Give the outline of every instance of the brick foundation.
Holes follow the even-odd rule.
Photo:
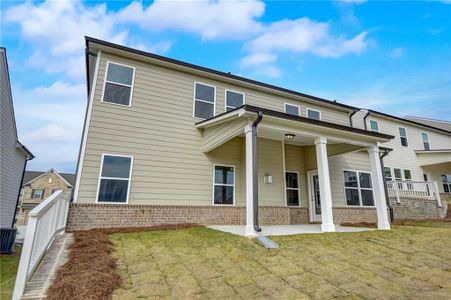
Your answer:
[[[445,218],[448,204],[447,201],[442,201],[442,207],[439,207],[436,200],[414,199],[409,199],[401,198],[399,203],[396,202],[396,198],[390,198],[390,203],[393,208],[395,221],[400,220],[407,220],[414,219],[418,220],[425,219],[438,219]]]
[[[145,227],[166,224],[177,224],[192,223],[206,225],[245,225],[245,207],[213,206],[196,206],[138,205],[92,204],[71,204],[69,211],[67,227],[67,231],[86,230],[96,228],[121,227]],[[426,200],[401,199],[401,203],[397,204],[395,199],[390,199],[395,212],[395,220],[410,219],[421,219],[444,218],[446,214],[447,203],[443,200],[443,207],[439,208],[436,201]],[[309,223],[309,208],[262,206],[259,210],[259,221],[261,225],[276,225],[305,224]],[[377,222],[376,208],[347,207],[337,208],[333,209],[334,224],[365,222]]]

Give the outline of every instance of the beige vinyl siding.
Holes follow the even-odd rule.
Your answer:
[[[7,72],[7,68],[6,55],[3,49],[0,52],[0,74],[1,86],[0,129],[1,140],[0,171],[0,225],[1,227],[10,228],[13,222],[18,194],[24,166],[25,162],[25,156],[23,152],[16,147],[17,139],[17,135],[14,117],[12,97],[10,87],[9,76]]]
[[[204,129],[203,134],[203,149],[209,149],[220,143],[224,140],[228,140],[238,135],[242,135],[244,132],[244,127],[249,123],[245,120],[237,119],[232,121],[223,123],[213,127]]]
[[[258,163],[259,197],[259,205],[266,206],[285,206],[284,197],[283,151],[282,151],[283,147],[281,141],[260,138],[258,141]],[[264,174],[272,175],[272,184],[264,184]]]
[[[428,166],[424,168],[424,173],[428,174],[429,180],[436,181],[437,181],[440,193],[444,193],[443,185],[441,179],[441,175],[451,175],[451,162],[450,162],[442,164]]]

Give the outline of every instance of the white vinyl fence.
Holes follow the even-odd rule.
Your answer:
[[[26,284],[35,270],[46,251],[49,247],[57,234],[65,230],[70,197],[68,193],[64,193],[62,190],[58,190],[46,199],[29,213],[28,223],[21,255],[12,299],[17,300],[22,297]]]
[[[413,199],[417,199],[436,200],[439,207],[442,206],[438,187],[437,182],[423,181],[387,181],[387,188],[389,196],[396,198],[399,204],[401,198]]]

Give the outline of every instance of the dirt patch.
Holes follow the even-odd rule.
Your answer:
[[[373,228],[377,228],[377,224],[373,222],[358,222],[354,223],[350,222],[343,222],[345,223],[341,223],[340,226],[351,227],[364,227]]]
[[[174,229],[193,227],[197,227],[200,225],[188,224],[182,224],[178,225],[163,225],[150,227],[128,228],[114,228],[98,229],[74,232],[74,240],[72,244],[69,248],[69,261],[58,270],[54,281],[47,291],[47,296],[49,300],[58,299],[82,299],[86,300],[107,299],[111,297],[112,291],[121,285],[121,277],[116,272],[116,260],[111,257],[112,243],[108,238],[107,234],[120,233],[126,233],[150,231]]]

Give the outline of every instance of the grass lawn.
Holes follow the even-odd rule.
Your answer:
[[[11,300],[16,277],[16,274],[20,258],[20,248],[15,247],[16,253],[12,255],[0,255],[0,272],[1,276],[0,281],[0,300]]]
[[[113,299],[160,298],[261,298],[294,299],[312,298],[317,299],[339,298],[352,299],[451,299],[451,223],[425,223],[414,226],[394,226],[392,231],[374,231],[359,233],[341,233],[272,237],[280,245],[280,249],[268,251],[251,240],[205,228],[195,228],[148,232],[113,234],[109,236],[113,243],[113,255],[118,261],[118,271],[123,280],[122,286],[114,292]]]

